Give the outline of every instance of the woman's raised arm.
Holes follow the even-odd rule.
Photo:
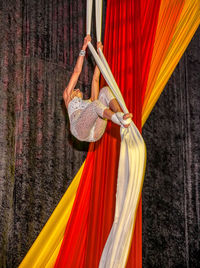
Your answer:
[[[96,65],[93,76],[91,90],[91,100],[93,101],[97,99],[98,99],[99,91],[99,83],[100,75],[100,71],[97,65]],[[98,42],[97,45],[97,52],[99,47],[102,51],[103,50],[103,46],[101,42]]]
[[[85,52],[89,42],[91,41],[91,39],[90,35],[87,35],[84,39],[84,43],[83,45],[75,66],[74,69],[73,74],[72,74],[68,84],[63,93],[63,98],[65,102],[66,106],[67,107],[70,100],[70,96],[72,91],[75,87],[77,83],[79,77],[82,70],[82,68],[84,60]]]

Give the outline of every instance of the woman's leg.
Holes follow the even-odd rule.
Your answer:
[[[114,123],[119,124],[118,120],[120,119],[121,124],[126,127],[130,124],[128,123],[126,124],[125,120],[129,118],[132,118],[132,114],[130,113],[122,115],[122,110],[117,100],[111,91],[109,87],[105,86],[107,87],[103,87],[100,91],[98,99],[105,105],[109,107],[111,109],[107,109],[104,111],[103,118],[105,118],[113,121]],[[116,118],[116,114],[115,116],[114,113],[119,113],[120,118]]]
[[[103,119],[103,116],[104,110],[108,108],[99,101],[100,100],[96,100],[92,102],[83,110],[83,111],[77,120],[75,128],[78,135],[80,139],[84,140],[88,138],[90,135],[93,128],[94,128],[94,135],[95,137],[99,135],[98,133],[101,133],[101,136],[105,130],[106,124],[107,124],[107,120]]]
[[[107,124],[107,119],[111,120],[115,123],[121,125],[120,120],[119,122],[118,118],[114,118],[112,117],[116,114],[112,111],[99,100],[96,100],[92,102],[83,110],[76,123],[75,129],[80,140],[93,141],[100,139],[104,132]]]
[[[133,115],[129,116],[129,114],[125,115],[123,113],[119,112],[115,113],[105,105],[105,103],[109,105],[114,98],[114,96],[112,95],[108,95],[109,93],[106,95],[102,92],[99,97],[99,100],[96,100],[90,103],[86,108],[81,114],[77,120],[75,128],[78,135],[80,139],[85,140],[90,136],[92,130],[94,130],[93,138],[94,140],[98,140],[103,134],[104,133],[107,122],[105,119],[108,119],[119,125],[123,125],[126,127],[131,122],[126,122],[125,119],[133,117],[131,116]],[[127,118],[123,117],[127,116]]]
[[[121,112],[122,110],[117,100],[111,91],[109,87],[105,86],[107,87],[103,87],[100,91],[98,99],[105,105],[111,109],[112,111],[116,113],[117,112]]]

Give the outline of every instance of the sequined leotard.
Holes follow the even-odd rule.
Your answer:
[[[68,106],[68,111],[70,123],[70,130],[73,135],[78,139],[82,141],[93,142],[99,140],[102,136],[105,130],[107,124],[107,120],[103,118],[103,113],[105,109],[109,107],[109,103],[114,97],[109,88],[105,87],[101,89],[99,95],[98,100],[93,101],[89,100],[84,100],[75,96],[69,103]]]

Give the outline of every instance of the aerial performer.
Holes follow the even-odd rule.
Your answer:
[[[132,114],[130,113],[123,113],[121,108],[119,104],[109,87],[104,87],[99,90],[99,85],[100,71],[97,65],[96,65],[93,76],[91,87],[91,97],[87,100],[83,100],[83,94],[79,89],[75,89],[80,73],[81,73],[85,55],[88,44],[91,40],[91,36],[87,35],[84,40],[84,42],[78,58],[72,75],[68,84],[63,93],[63,98],[65,102],[66,107],[68,111],[70,123],[70,131],[78,140],[90,142],[94,142],[100,139],[105,131],[108,119],[115,123],[123,127],[128,128],[131,122]],[[101,42],[97,42],[97,51],[99,48],[103,51],[103,46]]]
[[[145,159],[145,145],[139,132],[132,121],[132,115],[127,108],[112,74],[103,55],[103,46],[100,40],[97,43],[97,53],[91,43],[91,35],[87,34],[75,65],[73,73],[66,88],[63,93],[63,97],[69,116],[71,134],[79,140],[90,142],[94,142],[100,139],[106,130],[107,120],[110,120],[120,126],[121,139],[117,186],[115,210],[115,214],[113,224],[103,250],[99,264],[99,268],[104,268],[117,267],[121,268],[125,266],[130,246],[132,235],[134,228],[135,214],[137,209],[141,186],[143,179],[143,174]],[[91,97],[87,100],[83,100],[83,95],[80,89],[75,89],[78,79],[82,69],[87,47],[89,48],[93,55],[97,64],[94,70],[91,86]],[[65,256],[65,246],[63,246],[55,267],[64,267],[69,263]],[[100,73],[102,73],[108,85],[100,89],[99,86]],[[63,245],[69,242],[65,239]]]
[[[96,22],[97,44],[97,51],[92,45],[90,36],[92,11],[92,0],[87,0],[87,9],[86,36],[72,75],[66,88],[63,93],[63,97],[68,111],[70,124],[70,131],[78,140],[90,142],[94,142],[100,139],[104,133],[107,125],[107,119],[120,126],[120,134],[121,138],[117,177],[117,184],[114,219],[100,258],[98,268],[124,268],[128,259],[134,228],[137,210],[140,198],[144,175],[146,156],[146,149],[144,141],[139,131],[132,120],[132,115],[128,110],[125,102],[107,61],[103,53],[103,46],[101,42],[101,17],[102,1],[96,0]],[[85,54],[88,46],[97,64],[95,68],[91,85],[91,97],[87,100],[83,100],[83,94],[79,89],[75,89],[79,76],[82,70]],[[54,267],[69,267],[76,260],[69,256],[68,239],[70,232],[67,227],[66,229],[59,254]],[[100,73],[102,74],[108,86],[99,89],[99,83]],[[74,213],[72,208],[71,223],[78,221],[78,214]]]
[[[101,24],[97,18],[97,52],[91,42],[90,29],[91,7],[92,1],[88,1],[88,6],[87,33],[73,72],[68,84],[63,93],[65,104],[68,111],[70,124],[70,131],[78,140],[90,142],[94,142],[100,139],[104,133],[107,125],[107,119],[120,126],[120,134],[121,138],[117,180],[116,198],[114,220],[102,252],[98,268],[112,268],[110,267],[120,268],[125,267],[127,261],[133,234],[137,209],[139,202],[144,175],[146,156],[146,149],[144,141],[139,131],[132,120],[132,115],[128,110],[122,95],[103,53],[103,46],[100,39],[100,31],[99,27]],[[83,100],[83,94],[79,89],[75,89],[79,76],[82,70],[85,54],[88,46],[97,64],[95,68],[91,85],[91,97],[87,100]],[[68,230],[64,236],[59,255],[54,267],[67,267],[68,263],[68,255],[66,246],[68,242]],[[108,86],[99,89],[99,83],[100,73],[102,74]],[[98,10],[98,0],[96,6],[97,10],[96,15],[101,14]]]

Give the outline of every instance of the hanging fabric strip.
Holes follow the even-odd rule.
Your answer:
[[[86,33],[87,35],[90,34],[91,30],[91,26],[92,12],[93,0],[88,0],[87,3],[87,12],[88,16],[86,16],[86,25],[88,25],[87,28]]]
[[[116,203],[114,221],[108,238],[102,254],[99,266],[101,268],[119,267],[120,268],[125,267],[127,260],[131,242],[139,200],[141,194],[143,182],[146,159],[146,149],[144,141],[140,133],[134,123],[132,121],[130,127],[126,129],[122,128],[120,129],[121,139],[120,156],[119,160],[117,184]],[[100,58],[91,43],[89,43],[88,46],[93,55],[98,66],[106,81],[119,103],[124,113],[129,113],[123,98],[102,51],[99,49]],[[101,19],[99,15],[96,19],[97,27],[96,32],[100,35]],[[91,26],[87,24],[87,33],[90,33]],[[96,5],[96,14],[98,14],[98,5]],[[87,18],[91,18],[91,14],[87,14]],[[100,40],[100,36],[97,35],[97,40]],[[103,1],[98,1],[101,6]],[[92,11],[92,7],[86,10]],[[91,20],[87,19],[88,23]]]
[[[95,7],[96,7],[95,9],[96,13],[95,11],[96,19],[96,30],[97,42],[101,41],[101,37],[102,21],[102,15],[103,1],[95,0]],[[90,22],[90,26],[87,24],[86,24],[88,29],[88,27],[92,28],[91,27],[91,20]],[[86,13],[90,16],[91,18],[91,14]],[[90,9],[89,11],[92,13]],[[89,30],[89,28],[88,31],[90,34]]]

